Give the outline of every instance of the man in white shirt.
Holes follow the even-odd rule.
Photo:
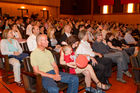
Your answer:
[[[34,21],[30,21],[32,22],[27,26],[26,31],[26,35],[30,35],[28,36],[32,35],[32,30],[34,23]]]
[[[27,40],[27,44],[29,49],[29,51],[33,51],[37,46],[36,40],[36,36],[39,35],[39,31],[40,33],[39,28],[38,26],[34,26],[32,32],[33,30],[33,34],[29,36]]]

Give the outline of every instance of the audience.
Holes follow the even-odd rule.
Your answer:
[[[132,76],[128,70],[128,59],[126,59],[130,57],[126,57],[122,52],[116,51],[111,50],[105,41],[104,39],[103,41],[103,37],[101,33],[99,32],[95,34],[95,37],[96,39],[92,46],[92,48],[93,50],[102,54],[104,54],[102,55],[106,58],[110,58],[114,61],[113,62],[117,63],[117,80],[123,83],[126,83],[125,79],[124,81],[123,78],[123,73],[127,75],[128,77],[132,77]]]
[[[87,40],[88,40],[88,34],[86,30],[83,30],[79,32],[78,36],[80,40],[80,43],[76,50],[76,54],[80,54],[87,55],[90,62],[91,59],[91,65],[93,66],[93,70],[94,69],[99,80],[102,82],[110,85],[109,81],[108,80],[108,79],[111,75],[111,71],[112,61],[111,59],[105,58],[101,55],[103,54],[98,53],[93,51],[90,45]],[[94,57],[97,56],[99,57]]]
[[[75,60],[71,59],[70,55],[72,56],[76,56],[75,52],[74,54],[75,48],[77,48],[78,44],[79,44],[79,40],[77,36],[71,35],[73,36],[70,36],[66,41],[68,45],[69,43],[69,46],[65,46],[61,49],[63,49],[63,51],[61,51],[60,62],[60,64],[69,66],[70,68],[70,73],[73,74],[77,74],[81,73],[85,76],[86,90],[88,92],[93,92],[94,90],[91,86],[91,79],[96,83],[97,87],[102,89],[107,90],[111,87],[106,85],[105,85],[100,82],[96,76],[94,71],[91,65],[89,64],[84,68],[77,67],[76,63],[75,65]],[[67,52],[67,47],[68,48],[71,48],[69,49],[68,50]]]
[[[68,74],[69,73],[59,72],[59,69],[50,51],[46,49],[45,49],[48,45],[48,43],[47,36],[43,34],[42,35],[38,35],[37,38],[37,47],[31,54],[31,64],[33,67],[34,72],[40,74],[41,74],[42,78],[43,87],[49,92],[47,93],[59,93],[59,87],[58,89],[56,82],[54,81],[59,81],[64,83],[68,83],[68,88],[67,93],[78,93],[78,87],[79,83],[78,78],[77,76]]]
[[[80,73],[84,74],[85,78],[86,87],[86,91],[90,91],[93,92],[92,89],[94,90],[91,86],[91,78],[95,82],[97,87],[105,90],[109,89],[111,84],[108,79],[111,75],[112,69],[112,63],[117,64],[117,76],[116,80],[123,83],[126,83],[125,78],[123,78],[123,74],[127,75],[128,77],[132,77],[131,73],[127,70],[129,69],[128,64],[130,62],[129,57],[132,55],[137,55],[139,50],[140,32],[140,25],[138,24],[135,25],[131,24],[124,24],[115,22],[111,22],[101,21],[101,22],[90,20],[80,19],[76,20],[71,18],[52,18],[47,19],[41,18],[34,18],[6,17],[0,17],[0,37],[3,33],[3,37],[1,41],[1,54],[9,56],[9,62],[13,67],[14,79],[18,86],[23,86],[20,76],[20,61],[28,55],[23,53],[19,43],[26,42],[26,38],[29,51],[33,51],[31,55],[31,62],[35,72],[41,74],[43,77],[43,85],[45,89],[49,91],[49,93],[55,93],[59,90],[54,81],[59,81],[66,82],[73,86],[68,88],[68,92],[74,93],[78,93],[78,80],[76,76],[63,73],[58,71],[58,68],[53,59],[52,55],[48,49],[53,50],[59,54],[60,52],[60,64],[69,66],[75,73]],[[72,56],[81,54],[85,55],[88,59],[89,63],[86,67],[82,69],[77,67],[74,60],[70,57],[71,61],[69,62],[66,61],[64,56],[73,54]],[[45,56],[49,56],[49,60],[41,54],[42,50],[46,52]],[[47,62],[43,64],[43,69],[40,62],[44,62],[45,59]],[[68,80],[67,76],[75,79]],[[65,48],[70,53],[65,52]],[[46,65],[50,65],[45,70]],[[37,64],[36,59],[40,60]],[[50,83],[54,84],[51,87]],[[64,44],[67,47],[63,47]],[[79,41],[80,38],[80,43]]]

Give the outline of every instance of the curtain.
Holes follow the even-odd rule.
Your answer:
[[[98,4],[99,6],[108,5],[113,5],[114,4],[114,0],[98,0]]]

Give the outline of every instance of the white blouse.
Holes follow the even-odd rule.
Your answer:
[[[77,49],[76,50],[76,54],[84,54],[89,55],[93,57],[95,56],[95,54],[92,49],[89,43],[86,41],[81,40],[81,41]]]

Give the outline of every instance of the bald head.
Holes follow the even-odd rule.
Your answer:
[[[34,35],[38,36],[36,35],[38,35],[40,31],[39,32],[39,27],[37,26],[33,26],[33,31]]]
[[[43,34],[41,34],[36,37],[37,45],[43,47],[47,47],[48,45],[47,35]]]

